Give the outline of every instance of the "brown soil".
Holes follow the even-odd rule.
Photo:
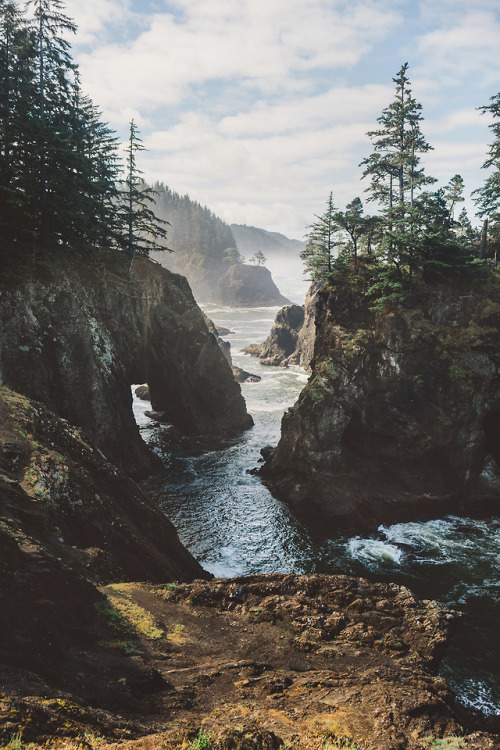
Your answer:
[[[122,660],[122,675],[113,674],[115,698],[117,685],[126,699],[108,713],[61,699],[10,698],[4,701],[3,716],[11,735],[20,730],[24,739],[41,741],[60,736],[81,737],[86,730],[86,741],[101,748],[233,748],[306,749],[349,748],[353,750],[428,750],[434,748],[480,750],[499,748],[498,738],[465,724],[454,706],[453,691],[434,672],[455,615],[431,601],[417,602],[408,590],[398,585],[373,584],[344,576],[294,576],[271,575],[174,585],[116,584],[103,588],[116,622],[122,616],[113,640],[99,643],[104,660],[111,655]],[[148,679],[138,680],[130,665],[135,659],[148,673]],[[96,675],[95,696],[102,692],[102,681],[110,677],[104,672]],[[113,737],[120,738],[120,746],[106,744]]]

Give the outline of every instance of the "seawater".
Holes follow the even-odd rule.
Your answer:
[[[151,405],[135,398],[134,409],[144,438],[162,458],[168,470],[160,483],[153,478],[148,486],[178,530],[181,539],[203,566],[217,577],[273,572],[358,574],[373,580],[398,582],[408,586],[418,597],[436,600],[464,612],[440,670],[465,704],[489,714],[500,714],[500,518],[485,520],[451,517],[430,521],[381,526],[374,535],[351,536],[303,526],[249,471],[259,465],[261,447],[278,443],[282,413],[294,403],[307,380],[307,373],[295,366],[287,369],[261,366],[259,361],[241,353],[241,349],[251,343],[259,343],[267,337],[278,308],[231,309],[205,305],[204,310],[217,324],[229,328],[233,333],[224,337],[230,344],[234,364],[263,378],[259,383],[242,383],[242,392],[256,425],[238,438],[173,438],[167,428],[153,424],[145,414]]]

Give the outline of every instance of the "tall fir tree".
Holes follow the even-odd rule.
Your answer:
[[[121,203],[118,210],[118,215],[121,222],[121,228],[120,241],[130,257],[130,270],[136,255],[148,256],[151,251],[170,250],[166,245],[167,232],[165,227],[170,223],[158,217],[152,208],[155,204],[156,190],[147,186],[142,177],[142,172],[137,165],[136,154],[145,150],[136,125],[133,119],[130,126],[127,154],[127,172],[121,196]]]
[[[334,259],[338,252],[338,234],[339,230],[336,215],[336,209],[333,202],[333,193],[329,194],[326,211],[320,216],[316,216],[316,221],[308,227],[307,242],[305,249],[301,252],[300,256],[305,265],[305,273],[308,273],[312,281],[328,277],[332,274]]]
[[[487,237],[488,232],[492,241],[491,253],[497,254],[500,243],[498,239],[500,233],[499,229],[500,221],[500,92],[490,98],[490,104],[479,108],[483,114],[489,113],[493,118],[493,122],[489,126],[495,137],[489,147],[488,157],[482,166],[486,169],[493,169],[492,173],[487,177],[483,186],[474,191],[474,199],[476,203],[478,216],[484,219],[484,238],[482,244],[482,257],[486,255],[488,246]]]

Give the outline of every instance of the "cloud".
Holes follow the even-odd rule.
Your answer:
[[[460,13],[461,7],[455,8],[455,15],[449,24],[432,30],[422,36],[418,43],[418,51],[423,61],[418,70],[431,75],[436,84],[451,86],[463,85],[466,79],[474,76],[476,87],[498,86],[500,72],[500,60],[498,54],[500,47],[500,18],[498,12],[482,9],[474,10],[474,6],[490,5],[481,1],[470,5],[471,10]]]
[[[396,1],[355,0],[351,3],[328,0],[241,0],[237,3],[227,0],[179,0],[168,6],[170,11],[147,16],[147,26],[134,38],[124,42],[113,40],[78,55],[88,90],[97,103],[102,102],[113,116],[120,116],[124,102],[133,102],[135,107],[151,112],[162,106],[175,104],[186,99],[202,86],[215,82],[230,86],[237,85],[253,96],[259,91],[263,96],[281,95],[308,89],[313,94],[317,85],[316,73],[352,66],[381,38],[400,22]],[[106,0],[102,9],[92,17],[90,11],[80,11],[79,20],[87,37],[99,31],[108,19],[113,19],[124,5],[116,0]]]
[[[124,25],[130,17],[129,8],[130,4],[129,0],[84,0],[66,0],[65,11],[77,24],[78,29],[76,38],[71,38],[73,45],[78,46],[95,44],[104,33],[109,25]]]

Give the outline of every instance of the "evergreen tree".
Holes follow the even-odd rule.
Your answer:
[[[327,204],[327,208],[324,214],[316,217],[317,221],[309,226],[310,231],[306,236],[308,241],[305,248],[300,255],[305,264],[305,273],[309,273],[312,281],[318,280],[330,276],[333,269],[333,261],[337,254],[338,236],[339,230],[336,217],[337,212],[333,203],[333,194],[330,193]]]
[[[454,211],[456,204],[463,202],[465,200],[463,196],[464,184],[463,178],[457,173],[450,181],[446,187],[444,197],[448,206],[448,222],[449,226],[452,226],[454,222]]]
[[[33,71],[35,52],[33,37],[27,22],[14,3],[1,0],[0,5],[0,250],[10,253],[17,245],[28,242],[30,237],[27,226],[31,204],[30,200],[28,172],[32,154],[32,140],[30,122],[34,91]]]
[[[413,98],[407,74],[408,65],[406,62],[393,80],[396,86],[394,99],[389,106],[384,109],[378,120],[382,128],[367,133],[374,143],[374,152],[361,163],[365,167],[363,177],[370,176],[371,184],[367,190],[370,200],[376,200],[382,203],[385,228],[385,245],[389,259],[399,267],[408,262],[411,274],[414,261],[411,245],[405,236],[407,232],[413,234],[415,221],[415,191],[436,180],[425,175],[423,169],[419,166],[421,154],[431,149],[420,129],[422,106]]]
[[[266,258],[261,250],[258,250],[251,256],[250,261],[254,264],[258,266],[263,266],[266,262]]]
[[[155,202],[156,190],[147,186],[144,182],[142,176],[142,171],[138,169],[136,161],[136,154],[145,150],[133,119],[130,123],[130,132],[127,153],[127,174],[124,183],[125,187],[121,194],[122,202],[119,211],[122,229],[120,240],[130,257],[130,270],[136,255],[148,256],[151,251],[158,251],[169,250],[163,242],[166,238],[167,234],[165,227],[169,222],[156,216],[151,207]]]
[[[489,126],[493,133],[494,139],[489,148],[488,157],[482,166],[486,169],[490,168],[494,170],[487,178],[483,186],[474,192],[478,215],[487,221],[486,225],[496,238],[499,233],[497,228],[500,223],[500,93],[490,98],[490,104],[480,108],[483,114],[488,112],[494,117],[493,123]],[[486,253],[484,247],[482,255]]]
[[[356,196],[346,207],[345,212],[338,211],[335,216],[338,227],[349,236],[348,249],[352,250],[354,261],[354,271],[357,272],[359,242],[366,233],[368,228],[363,212],[363,206],[360,198]]]

